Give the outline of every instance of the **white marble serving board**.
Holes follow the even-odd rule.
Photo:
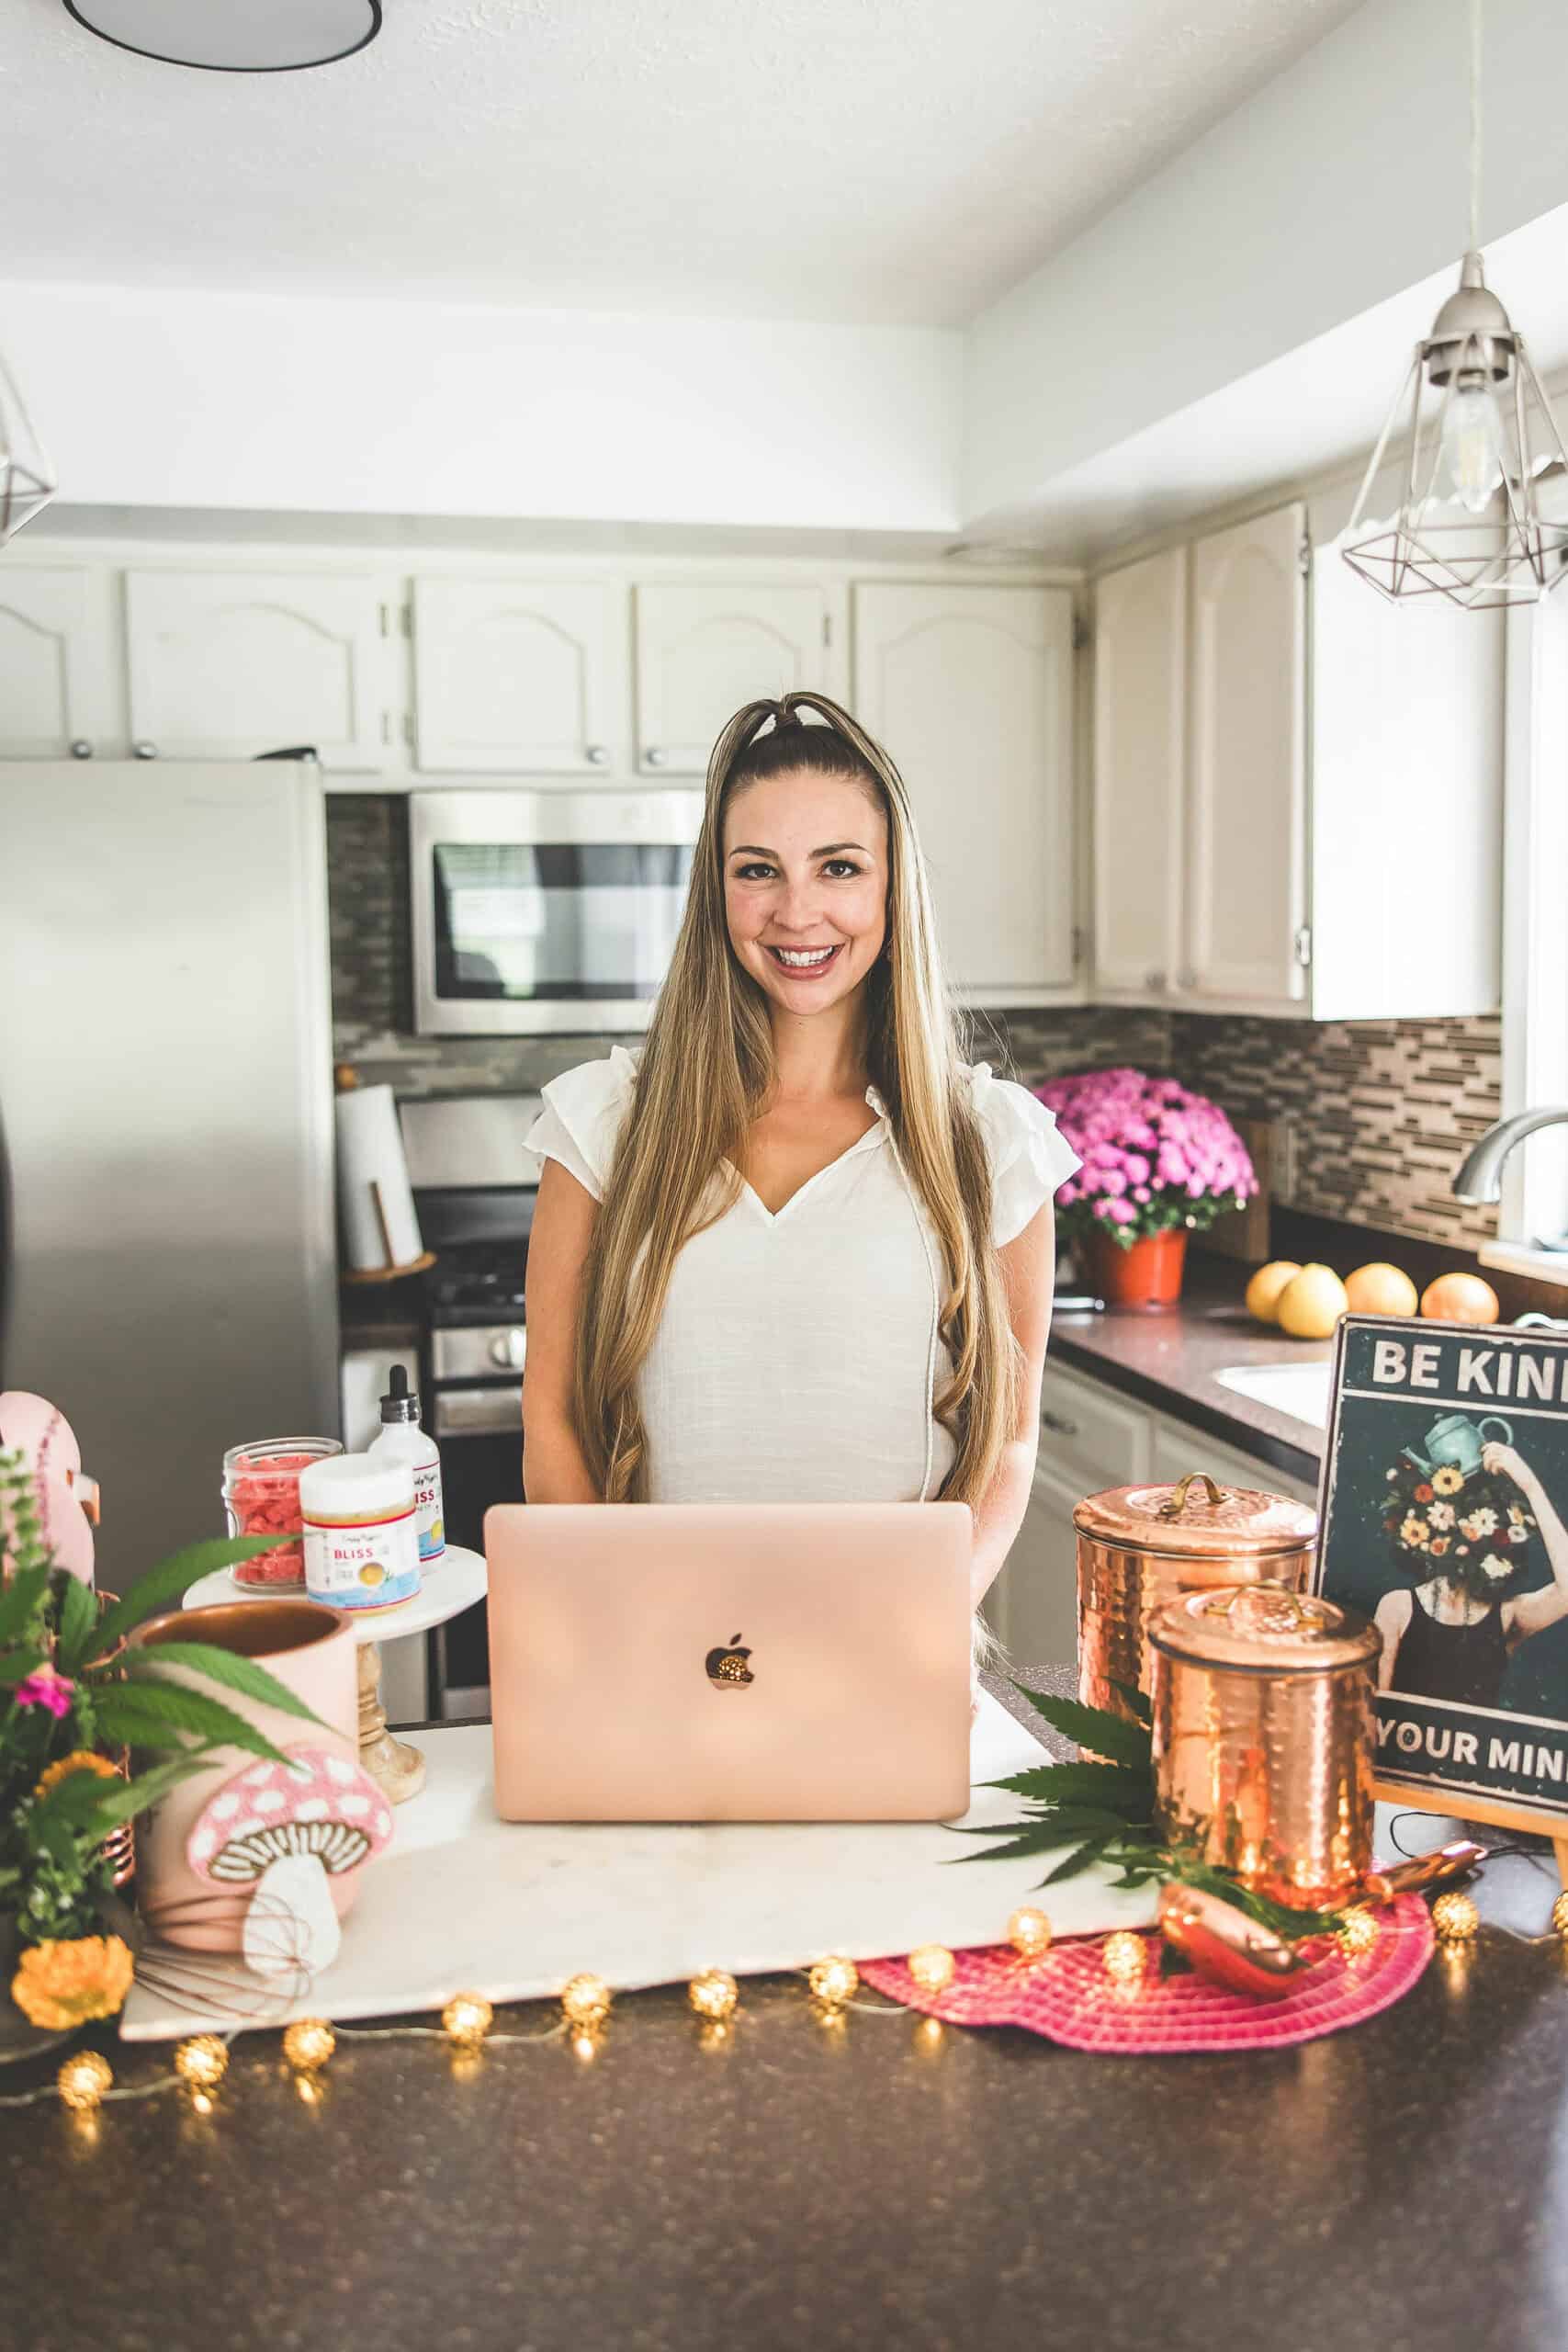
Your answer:
[[[928,1939],[960,1948],[1001,1940],[1010,1911],[1028,1899],[1043,1902],[1062,1936],[1151,1924],[1154,1893],[1112,1889],[1104,1871],[1089,1871],[1042,1895],[1035,1892],[1048,1862],[1037,1858],[951,1867],[977,1844],[938,1824],[525,1826],[501,1822],[492,1811],[490,1726],[448,1726],[417,1736],[428,1763],[423,1792],[398,1809],[393,1846],[367,1870],[337,1959],[299,2001],[275,2005],[251,2021],[271,2027],[309,2013],[343,2020],[437,2009],[457,1990],[477,1990],[498,2001],[553,1996],[571,1973],[592,1969],[617,1991],[682,1980],[708,1965],[743,1974],[790,1968],[833,1951],[858,1959],[904,1952]],[[1031,1735],[986,1694],[972,1738],[972,1777],[976,1784],[1049,1760]],[[234,2023],[223,2005],[195,2010],[137,1983],[120,2021],[126,2040],[159,2040]],[[976,1788],[967,1825],[1016,1819],[1019,1801],[1004,1791]],[[235,1964],[250,2012],[261,1988]]]

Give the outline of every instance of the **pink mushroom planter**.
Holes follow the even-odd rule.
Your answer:
[[[325,1747],[294,1747],[287,1763],[260,1762],[233,1776],[209,1802],[193,1826],[186,1842],[186,1861],[195,1877],[245,1901],[240,1941],[246,1965],[266,1977],[319,1974],[337,1956],[341,1919],[354,1891],[355,1873],[390,1842],[393,1823],[388,1801],[357,1764]]]

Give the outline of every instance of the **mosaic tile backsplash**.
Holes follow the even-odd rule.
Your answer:
[[[1276,1181],[1275,1198],[1296,1209],[1468,1249],[1495,1234],[1495,1211],[1454,1201],[1449,1181],[1461,1153],[1501,1113],[1501,1043],[1498,1019],[1329,1024],[1100,1007],[975,1015],[973,1054],[1030,1084],[1077,1069],[1122,1062],[1168,1070],[1236,1115],[1289,1122],[1293,1171],[1288,1189]],[[390,1082],[400,1095],[488,1090],[535,1091],[558,1071],[608,1050],[609,1037],[423,1039],[412,1035],[406,804],[400,796],[329,795],[327,808],[335,1058],[353,1061],[365,1083]]]

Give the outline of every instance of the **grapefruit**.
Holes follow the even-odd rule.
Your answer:
[[[1297,1262],[1280,1260],[1269,1262],[1258,1269],[1247,1283],[1245,1297],[1246,1308],[1255,1318],[1266,1323],[1276,1322],[1279,1298],[1285,1286],[1303,1270]]]
[[[1345,1287],[1349,1312],[1404,1317],[1412,1317],[1417,1313],[1417,1290],[1410,1277],[1396,1266],[1386,1261],[1374,1261],[1354,1271],[1346,1280]]]
[[[1321,1340],[1332,1336],[1339,1317],[1348,1310],[1346,1287],[1329,1267],[1311,1261],[1285,1285],[1278,1299],[1276,1318],[1280,1329],[1292,1337],[1306,1340]]]
[[[1438,1277],[1429,1284],[1420,1298],[1420,1314],[1426,1317],[1474,1325],[1489,1325],[1500,1319],[1500,1303],[1490,1284],[1475,1274],[1452,1271]]]

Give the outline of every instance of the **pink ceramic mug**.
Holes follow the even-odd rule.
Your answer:
[[[346,1612],[301,1599],[274,1598],[171,1611],[148,1620],[130,1634],[131,1643],[154,1648],[163,1642],[202,1642],[254,1659],[312,1709],[321,1724],[262,1704],[180,1665],[168,1668],[169,1675],[240,1713],[279,1748],[328,1750],[357,1764],[358,1702],[354,1624]],[[258,1759],[231,1746],[217,1750],[203,1769],[180,1783],[137,1823],[138,1905],[152,1936],[164,1942],[208,1951],[240,1952],[252,1887],[222,1887],[195,1869],[187,1848],[198,1818],[225,1782]],[[353,1869],[328,1880],[333,1906],[340,1918],[347,1914],[357,1892],[358,1871]]]

